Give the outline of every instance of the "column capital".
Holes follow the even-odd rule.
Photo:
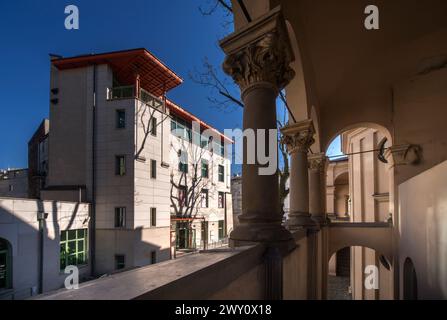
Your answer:
[[[326,169],[327,160],[327,156],[323,153],[318,153],[316,154],[310,154],[308,155],[309,169],[312,171],[317,171],[321,173]]]
[[[392,166],[405,165],[415,165],[419,163],[421,159],[421,155],[422,151],[421,147],[419,145],[405,144],[400,145],[394,145],[388,148],[385,152],[385,157]]]
[[[248,89],[254,86],[262,84],[271,86],[278,91],[284,88],[293,78],[295,73],[289,65],[294,59],[293,53],[284,19],[279,7],[253,21],[237,32],[232,34],[221,41],[220,46],[227,55],[223,64],[223,69],[240,87],[243,93]]]
[[[309,148],[315,141],[313,137],[315,133],[315,130],[311,118],[306,120],[284,126],[281,130],[283,136],[281,139],[281,143],[285,144],[288,152],[291,154],[297,152],[302,152],[307,153]]]

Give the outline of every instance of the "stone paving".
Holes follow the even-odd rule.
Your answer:
[[[328,275],[328,300],[352,300],[351,294],[348,292],[350,284],[350,277],[332,276]]]

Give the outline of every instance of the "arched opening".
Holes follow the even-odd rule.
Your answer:
[[[10,243],[7,240],[0,238],[0,290],[8,289],[12,288],[12,252]]]
[[[334,215],[333,219],[340,221],[349,221],[350,202],[349,189],[349,176],[347,171],[341,173],[337,176],[334,181]]]
[[[417,300],[418,296],[417,289],[417,277],[414,265],[411,259],[407,257],[404,263],[403,278],[404,276],[403,288],[404,300]]]
[[[353,126],[340,131],[338,136],[333,138],[332,143],[326,149],[326,153],[329,158],[327,169],[326,201],[327,213],[332,223],[382,223],[390,220],[393,206],[389,201],[392,182],[392,174],[384,156],[384,151],[391,146],[391,137],[387,129],[381,126],[367,123]],[[393,285],[392,268],[389,261],[383,256],[374,250],[366,247],[352,247],[350,251],[351,269],[349,280],[353,299],[393,299]],[[380,276],[380,289],[375,291],[364,289],[365,270],[368,266],[376,267]],[[336,263],[338,252],[331,259],[332,264]],[[330,291],[331,284],[328,280],[328,298]],[[342,279],[334,278],[336,283],[343,282]]]
[[[386,264],[388,263],[382,255],[374,249],[362,246],[353,246],[340,249],[334,253],[329,260],[328,265],[328,281],[327,300],[373,300],[388,299],[390,287],[388,285],[390,274]]]
[[[389,201],[392,190],[391,186],[393,181],[390,170],[383,153],[391,146],[391,138],[388,130],[381,126],[372,124],[361,124],[357,126],[353,126],[341,131],[339,135],[333,138],[332,142],[326,149],[326,154],[329,159],[327,170],[326,201],[327,213],[332,220],[338,220],[354,222],[386,222],[392,217],[392,209],[394,205]]]

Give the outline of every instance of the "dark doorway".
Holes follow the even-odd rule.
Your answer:
[[[12,257],[11,246],[8,241],[0,238],[0,289],[8,289],[12,287]]]
[[[350,277],[350,255],[351,255],[349,246],[345,248],[340,250],[336,253],[336,274],[337,276],[346,277]]]
[[[406,258],[404,265],[403,275],[404,279],[403,288],[404,300],[417,300],[418,295],[417,292],[417,278],[416,273],[413,262],[410,258]]]

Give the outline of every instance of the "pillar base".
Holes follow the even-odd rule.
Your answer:
[[[294,240],[292,234],[285,228],[281,224],[263,223],[242,223],[233,230],[230,235],[230,246],[234,247],[254,244],[261,243],[275,244],[276,243],[292,243],[294,246]]]
[[[290,228],[297,228],[301,227],[306,228],[314,228],[318,226],[318,223],[312,219],[311,215],[308,213],[304,213],[294,214],[292,213],[287,221],[286,225]]]
[[[315,221],[318,225],[323,226],[327,224],[327,220],[325,216],[323,215],[312,215],[311,218],[314,222]]]

